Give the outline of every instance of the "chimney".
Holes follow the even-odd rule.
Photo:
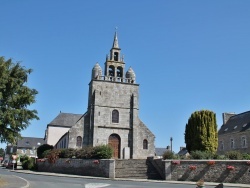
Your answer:
[[[223,123],[223,125],[227,123],[227,122],[230,118],[231,117],[237,114],[233,113],[222,113]]]

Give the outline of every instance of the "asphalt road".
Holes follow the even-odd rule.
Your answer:
[[[104,179],[99,179],[79,178],[65,177],[49,176],[43,175],[27,174],[21,173],[11,172],[7,169],[0,169],[0,174],[10,175],[14,175],[25,179],[30,183],[30,188],[99,188],[103,187],[112,188],[193,188],[197,187],[195,185],[179,184],[173,184],[165,182],[149,182],[151,181],[145,182],[129,181],[123,181]],[[206,188],[213,188],[216,186],[206,186]],[[225,186],[224,186],[224,188],[230,188]]]

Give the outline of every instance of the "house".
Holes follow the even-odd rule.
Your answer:
[[[110,54],[106,56],[106,60],[104,66],[104,74],[100,65],[96,63],[92,70],[92,74],[89,86],[88,106],[85,114],[60,114],[47,127],[45,138],[46,142],[58,148],[79,148],[86,146],[110,145],[114,149],[113,158],[124,159],[134,159],[145,158],[149,156],[154,156],[155,152],[155,148],[154,144],[155,136],[139,118],[139,84],[136,83],[136,75],[134,71],[131,67],[125,73],[125,66],[124,57],[121,52],[118,42],[117,32],[115,32],[113,43]]]
[[[223,124],[220,129],[218,133],[218,154],[224,154],[225,152],[232,151],[238,151],[244,153],[250,153],[250,149],[249,145],[250,139],[250,111],[249,111],[238,114],[230,113],[223,113]]]
[[[28,155],[26,156],[37,158],[37,148],[41,145],[45,144],[45,142],[43,138],[27,137],[23,137],[17,141],[17,149],[16,154],[21,155]]]

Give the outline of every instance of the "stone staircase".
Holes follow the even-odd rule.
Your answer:
[[[115,163],[115,178],[122,178],[141,179],[155,179],[157,180],[162,179],[160,175],[157,171],[153,165],[149,160],[145,159],[128,159],[124,160],[116,160]]]

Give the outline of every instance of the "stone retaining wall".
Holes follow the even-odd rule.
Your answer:
[[[231,183],[235,183],[250,184],[250,162],[246,160],[170,160],[148,159],[148,161],[154,165],[145,164],[144,174],[142,175],[146,178],[150,178],[147,175],[156,171],[160,174],[162,178],[166,180],[185,181],[197,181],[201,179],[206,182]],[[53,163],[49,163],[47,159],[43,162],[37,162],[38,166],[38,171],[61,173],[72,174],[87,176],[93,176],[111,178],[119,177],[125,169],[126,173],[126,178],[135,178],[133,167],[135,167],[140,164],[137,160],[118,160],[116,168],[115,167],[116,161],[111,159],[109,160],[101,159],[103,160],[83,159],[58,159]],[[214,161],[214,165],[209,165],[207,161]],[[229,166],[234,168],[231,170],[227,168]],[[143,178],[141,174],[139,178]],[[126,163],[132,163],[130,165]],[[125,168],[127,165],[129,168]],[[139,163],[135,164],[136,161]]]
[[[250,164],[248,164],[248,161],[242,160],[211,160],[216,163],[213,165],[209,165],[208,162],[210,160],[174,160],[176,161],[169,160],[165,160],[165,176],[167,180],[186,181],[197,181],[202,179],[206,182],[216,182],[221,183],[221,182],[250,184]],[[234,168],[231,170],[227,168],[229,165]]]
[[[47,160],[46,159],[43,163],[42,161],[37,161],[38,167],[38,171],[47,172],[62,173],[67,174],[71,174],[87,176],[105,177],[110,178],[114,178],[115,174],[115,163],[113,159],[108,160],[104,159],[100,160],[86,159],[68,159],[60,158],[55,161],[55,163],[51,163]]]

